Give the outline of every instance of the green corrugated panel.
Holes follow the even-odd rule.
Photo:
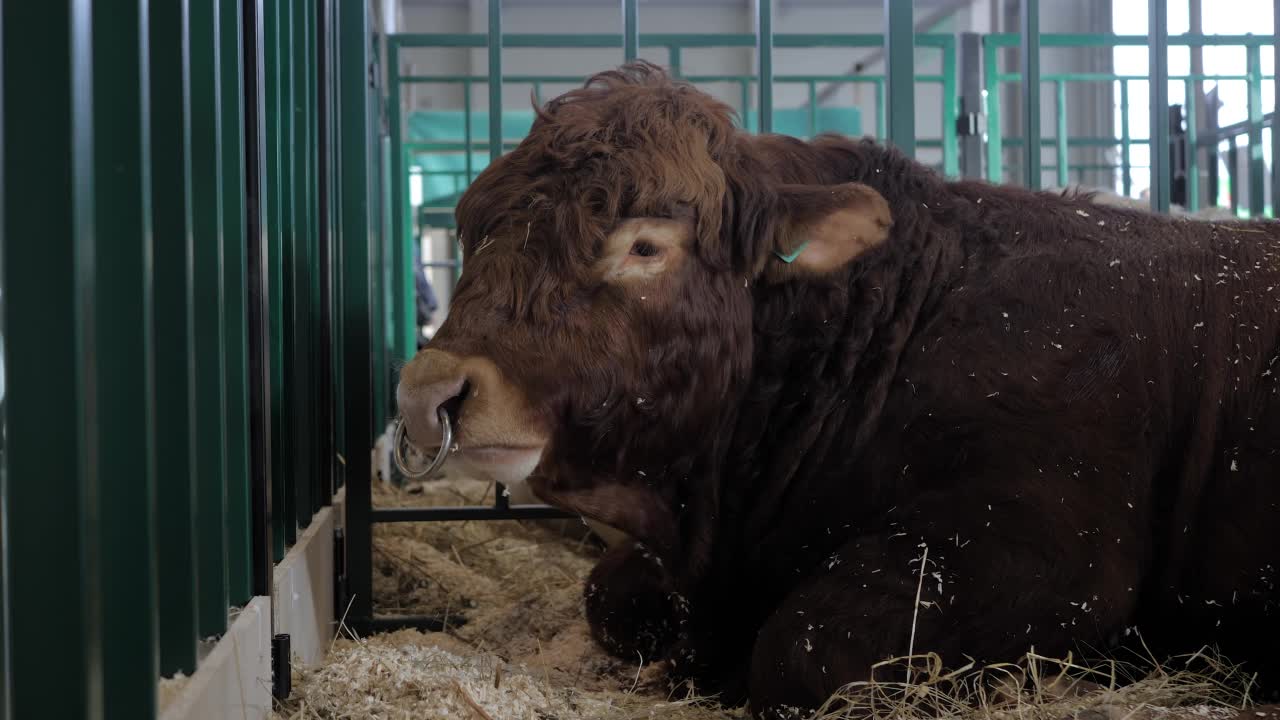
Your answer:
[[[93,42],[96,221],[97,242],[110,251],[96,253],[98,362],[101,376],[110,380],[98,383],[98,414],[110,420],[97,423],[101,488],[102,611],[110,620],[103,628],[105,718],[151,718],[156,710],[156,682],[159,672],[155,536],[155,493],[153,343],[151,292],[152,238],[148,71],[147,0],[129,3],[95,8]]]
[[[310,99],[309,82],[311,64],[308,52],[310,31],[308,24],[308,0],[292,0],[290,27],[291,39],[290,50],[292,78],[292,139],[289,156],[293,163],[291,182],[293,226],[291,252],[287,252],[292,305],[287,308],[291,332],[287,344],[291,352],[286,358],[292,396],[289,408],[288,424],[292,432],[293,473],[289,480],[293,490],[292,505],[297,528],[305,528],[310,522],[313,480],[312,441],[315,425],[311,404],[313,354],[310,347],[311,329],[311,251],[313,244],[310,198],[309,154],[312,147],[309,128]]]
[[[197,531],[199,629],[202,637],[220,635],[226,627],[229,602],[226,557],[226,397],[223,366],[225,323],[224,319],[222,209],[221,123],[218,16],[214,0],[192,0],[190,22],[191,184],[193,243],[196,373]]]
[[[10,546],[9,520],[8,465],[8,453],[6,445],[8,434],[7,408],[3,400],[6,374],[4,366],[5,348],[4,318],[6,313],[6,306],[3,288],[5,246],[4,233],[0,232],[0,720],[9,720],[13,719],[12,696],[10,605],[11,584],[8,557],[4,549]],[[4,184],[4,133],[3,108],[8,106],[0,90],[0,228],[5,227],[3,190]],[[3,13],[0,10],[0,77],[3,77],[4,34]]]
[[[243,20],[239,3],[219,4],[220,22],[222,109],[223,216],[226,343],[227,483],[227,553],[230,602],[238,607],[252,596],[250,502],[248,361],[247,227],[244,200],[246,191],[244,84]]]
[[[4,400],[8,423],[5,503],[19,510],[8,515],[8,543],[3,547],[10,572],[11,647],[16,662],[10,668],[15,718],[99,718],[102,712],[103,672],[100,656],[103,635],[100,599],[97,427],[92,396],[96,384],[94,222],[90,20],[88,3],[8,2],[3,5],[3,91],[7,110],[4,126],[4,242],[3,279],[6,344],[7,385]]]
[[[188,6],[184,1],[156,3],[151,9],[151,109],[153,206],[156,417],[157,479],[157,525],[158,570],[160,609],[161,672],[167,676],[178,671],[189,674],[195,670],[197,644],[195,514],[197,466],[194,461],[194,341],[193,334],[189,108],[186,96]]]
[[[371,249],[374,203],[371,197],[373,159],[370,104],[368,99],[369,23],[367,2],[341,2],[337,8],[338,93],[336,106],[340,110],[338,148],[339,247],[342,260],[342,342],[345,391],[344,400],[347,489],[347,538],[348,588],[351,599],[349,619],[369,618],[372,608],[371,534],[369,520],[371,498],[369,454],[373,437],[372,390],[374,371],[372,360],[373,326]]]
[[[264,14],[264,85],[266,104],[267,222],[269,281],[269,302],[271,395],[270,400],[272,458],[272,492],[271,507],[273,558],[276,563],[283,558],[290,538],[286,538],[286,528],[293,528],[293,518],[288,505],[286,483],[291,467],[284,408],[287,395],[284,374],[284,310],[285,294],[284,271],[285,223],[288,210],[285,151],[290,146],[286,135],[287,97],[286,91],[287,45],[285,3],[268,3]]]

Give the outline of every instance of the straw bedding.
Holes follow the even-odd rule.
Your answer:
[[[429,633],[407,630],[358,638],[344,627],[321,666],[295,669],[293,694],[273,714],[278,720],[345,719],[577,720],[658,718],[674,720],[723,720],[747,717],[741,709],[725,709],[710,699],[694,697],[682,688],[670,689],[660,669],[645,660],[621,661],[607,655],[592,643],[580,606],[582,583],[601,551],[581,522],[484,522],[395,524],[376,526],[374,541],[375,607],[378,614],[429,614],[448,619],[446,632]],[[881,683],[850,686],[817,715],[818,720],[834,720],[857,713],[885,720],[924,720],[928,718],[1047,720],[1228,720],[1272,717],[1274,708],[1248,708],[1247,679],[1228,664],[1206,653],[1125,678],[1125,666],[1087,668],[1075,663],[1034,657],[1020,666],[973,669],[961,675],[943,675],[930,655],[917,656],[912,666],[919,669],[909,687]],[[377,485],[374,500],[377,506],[491,504],[492,486],[463,479],[443,479],[397,488]]]

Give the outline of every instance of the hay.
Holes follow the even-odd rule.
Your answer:
[[[426,614],[449,618],[445,632],[427,634],[408,629],[359,639],[344,628],[322,666],[294,668],[294,693],[272,716],[278,720],[415,719],[492,720],[576,720],[660,718],[672,720],[728,720],[748,717],[742,709],[725,709],[709,699],[669,690],[660,665],[610,658],[591,641],[581,607],[582,583],[601,552],[581,522],[490,522],[402,523],[374,526],[375,609],[379,615]],[[1093,667],[1031,655],[1023,663],[943,672],[941,659],[931,653],[884,662],[880,666],[911,664],[910,682],[858,682],[840,689],[813,719],[934,720],[1233,720],[1248,703],[1249,679],[1221,659],[1205,652],[1141,672],[1141,664],[1112,662]],[[491,504],[490,484],[447,478],[396,489],[377,483],[373,498],[376,506]]]

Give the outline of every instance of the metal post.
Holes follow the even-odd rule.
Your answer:
[[[1262,68],[1259,45],[1253,44],[1247,48],[1247,73],[1248,151],[1247,162],[1248,166],[1249,212],[1251,217],[1262,217],[1265,212],[1265,178],[1266,174],[1262,134],[1263,116],[1261,92],[1262,88]]]
[[[1026,187],[1039,190],[1042,183],[1041,173],[1040,78],[1039,0],[1020,0],[1021,35],[1020,39],[1022,87],[1022,105],[1024,125],[1023,174]]]
[[[638,10],[638,0],[622,0],[624,44],[624,61],[629,62],[636,60],[639,55]]]
[[[1149,52],[1150,155],[1151,171],[1150,199],[1152,208],[1158,212],[1168,212],[1170,207],[1171,175],[1169,151],[1168,82],[1168,41],[1167,0],[1148,0],[1149,16],[1148,20]]]
[[[1068,132],[1068,121],[1066,99],[1066,86],[1064,81],[1058,80],[1055,84],[1056,129],[1055,136],[1056,174],[1058,187],[1065,187],[1069,181],[1069,157]]]
[[[391,213],[390,217],[392,250],[395,265],[398,271],[393,274],[393,326],[397,329],[392,338],[392,345],[398,349],[395,365],[408,360],[416,353],[416,313],[411,314],[405,298],[412,299],[414,265],[418,260],[410,251],[413,240],[407,219],[409,209],[405,155],[403,148],[403,115],[402,88],[400,73],[400,44],[396,35],[388,36],[386,51],[388,90],[387,111],[390,148],[390,162],[389,185]]]
[[[982,48],[982,37],[980,33],[966,32],[960,34],[959,60],[960,90],[958,128],[961,174],[967,178],[981,178],[983,174],[983,147],[985,134],[983,101]]]
[[[886,31],[885,36],[885,53],[887,96],[887,141],[905,154],[914,158],[915,152],[914,55],[914,38],[912,16],[912,0],[885,0]]]
[[[489,111],[489,137],[491,162],[498,159],[503,154],[502,139],[502,47],[501,0],[488,0],[488,77]]]
[[[999,48],[988,36],[983,38],[983,47],[984,59],[983,70],[987,92],[986,102],[987,116],[987,156],[986,179],[994,183],[1002,183],[1004,178],[1003,157],[1003,134],[1001,108],[1001,93],[999,77]]]
[[[1200,209],[1200,170],[1199,159],[1200,155],[1197,117],[1201,114],[1202,103],[1197,92],[1198,85],[1195,81],[1187,80],[1185,89],[1186,97],[1186,136],[1185,140],[1187,168],[1186,173],[1186,186],[1187,210],[1194,212]]]
[[[772,133],[773,92],[773,63],[772,0],[756,0],[756,21],[755,26],[759,71],[757,85],[758,92],[757,109],[758,120],[757,127],[759,133]]]

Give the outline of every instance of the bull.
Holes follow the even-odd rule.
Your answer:
[[[539,108],[527,138],[480,173],[455,210],[464,268],[447,319],[429,344],[402,371],[396,396],[409,441],[429,457],[438,454],[443,422],[454,432],[451,462],[473,475],[528,488],[537,498],[625,534],[598,563],[585,584],[585,609],[595,640],[620,658],[665,659],[672,675],[767,719],[817,707],[845,683],[867,678],[875,662],[916,649],[957,663],[1014,661],[1033,647],[1042,655],[1111,647],[1136,627],[1153,654],[1214,646],[1271,679],[1276,668],[1267,648],[1277,632],[1275,569],[1280,548],[1280,229],[1275,222],[1200,222],[1092,202],[1088,194],[1056,194],[943,177],[890,146],[828,134],[808,140],[738,130],[730,107],[645,62],[602,72]]]

